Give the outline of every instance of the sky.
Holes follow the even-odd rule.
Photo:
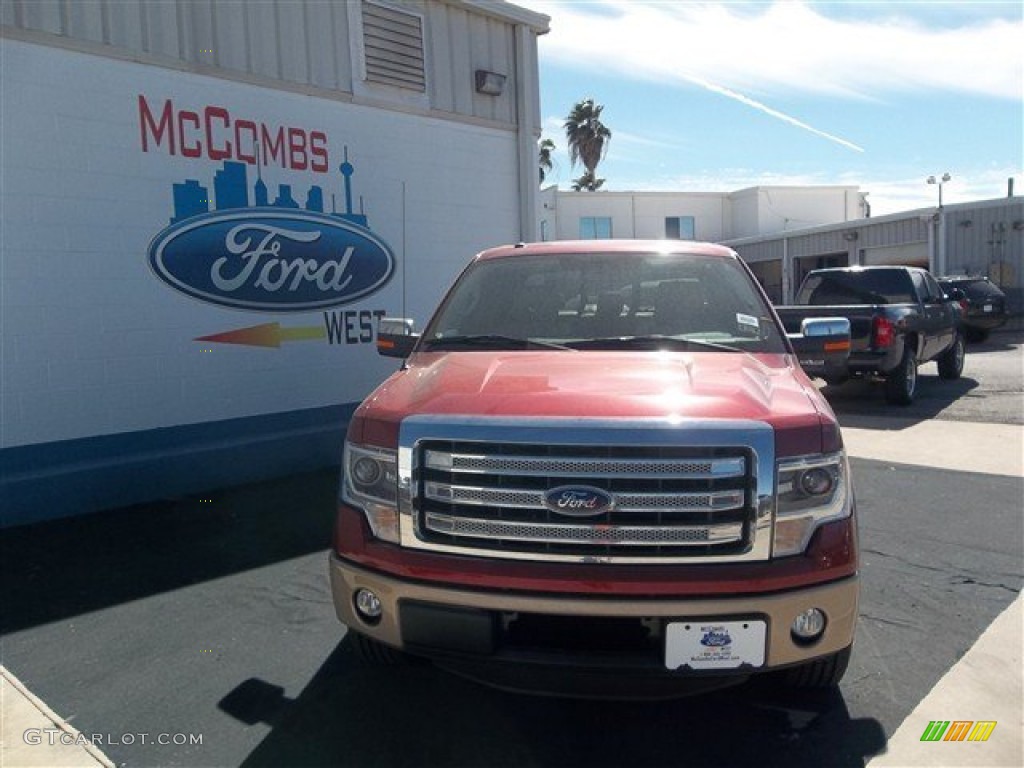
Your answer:
[[[567,190],[584,169],[571,166],[562,125],[573,104],[588,96],[604,106],[602,120],[613,134],[597,172],[607,190],[722,192],[760,185],[852,185],[867,193],[873,216],[937,205],[940,186],[925,183],[929,176],[951,175],[941,188],[944,204],[1006,197],[1011,176],[1017,197],[1024,192],[1024,0],[949,2],[813,2],[806,0],[699,2],[692,0],[514,0],[515,4],[550,16],[550,32],[539,39],[542,135],[555,141],[554,165],[545,182]]]

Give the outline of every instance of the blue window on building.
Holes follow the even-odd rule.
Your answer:
[[[579,234],[580,239],[607,239],[612,237],[612,221],[610,217],[580,217]]]
[[[693,216],[680,216],[676,217],[666,217],[665,222],[665,238],[672,239],[695,240],[695,220]]]

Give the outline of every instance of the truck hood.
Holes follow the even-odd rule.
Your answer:
[[[777,429],[802,427],[819,436],[823,420],[834,422],[830,409],[790,355],[753,355],[726,352],[544,351],[424,353],[412,356],[409,367],[393,375],[366,400],[356,419],[397,424],[409,414],[454,414],[475,416],[664,419],[747,419],[768,422]],[[821,450],[811,445],[802,450]]]

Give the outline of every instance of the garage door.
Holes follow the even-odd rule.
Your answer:
[[[928,251],[928,245],[926,241],[912,243],[864,249],[861,253],[862,265],[896,265],[915,266],[927,268],[929,264]]]

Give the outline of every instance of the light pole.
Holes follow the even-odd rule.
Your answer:
[[[926,179],[926,183],[930,185],[938,184],[938,209],[935,222],[935,238],[937,242],[937,246],[930,259],[929,269],[935,274],[944,274],[946,270],[945,218],[943,209],[942,192],[943,184],[951,180],[951,175],[946,171],[938,180],[933,174]]]
[[[938,180],[933,174],[926,179],[926,183],[930,185],[938,185],[938,205],[941,210],[943,205],[942,198],[942,188],[943,184],[951,180],[951,176],[947,171]]]

